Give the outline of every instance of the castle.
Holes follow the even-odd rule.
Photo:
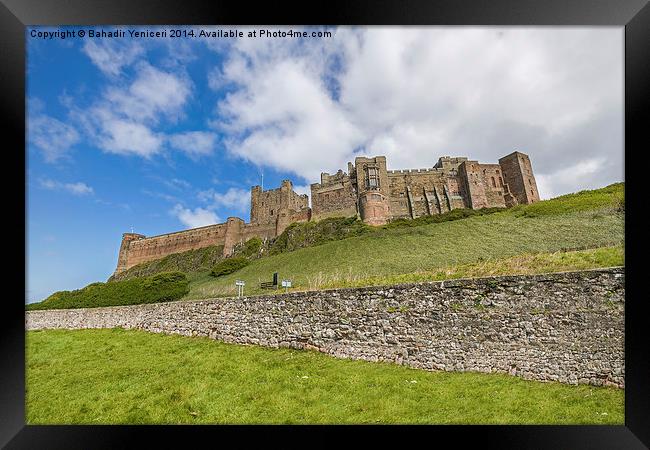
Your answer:
[[[530,160],[526,154],[516,151],[499,159],[498,164],[483,164],[464,157],[443,157],[431,168],[403,170],[388,170],[385,156],[355,158],[354,165],[349,161],[347,174],[341,170],[334,174],[322,173],[320,183],[311,184],[311,209],[307,197],[294,192],[292,182],[285,179],[278,189],[264,190],[259,186],[251,187],[251,203],[250,224],[237,217],[229,217],[225,223],[217,224],[150,237],[135,233],[123,233],[115,275],[138,264],[162,258],[170,254],[211,246],[222,245],[224,256],[230,256],[236,245],[254,237],[271,240],[280,234],[292,223],[335,217],[358,217],[367,224],[380,225],[397,218],[414,218],[427,215],[441,214],[459,208],[511,207],[520,204],[529,204],[540,200]]]

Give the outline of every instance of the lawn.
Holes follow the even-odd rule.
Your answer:
[[[31,331],[27,333],[26,368],[27,424],[90,424],[329,423],[510,424],[624,424],[624,391],[616,388],[536,382],[499,374],[431,372],[390,364],[338,359],[316,352],[226,344],[208,339],[156,334],[132,330],[111,329],[107,330],[63,330]]]

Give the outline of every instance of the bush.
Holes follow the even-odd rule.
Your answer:
[[[238,244],[235,249],[234,252],[235,255],[251,259],[261,256],[263,245],[263,241],[258,237],[253,237],[242,244]]]
[[[293,251],[302,248],[320,245],[327,242],[345,239],[351,237],[359,236],[375,231],[372,227],[364,223],[355,217],[334,217],[316,221],[293,223],[286,228],[271,244],[269,250],[270,255]]]
[[[138,278],[121,281],[91,283],[87,286],[78,290],[56,292],[41,302],[27,305],[27,310],[85,308],[153,303],[178,300],[189,292],[189,283],[184,273],[178,272],[166,272],[143,278]]]
[[[214,266],[210,274],[215,277],[218,277],[233,273],[248,265],[249,264],[249,260],[243,257],[234,257],[223,260]]]

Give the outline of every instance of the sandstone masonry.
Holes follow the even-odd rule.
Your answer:
[[[624,387],[624,268],[607,269],[528,276],[511,276],[362,288],[304,292],[245,298],[232,298],[88,309],[30,311],[26,313],[26,330],[57,328],[77,329],[122,327],[190,336],[204,336],[230,343],[317,350],[337,357],[392,362],[426,370],[467,371],[509,374],[535,380]]]
[[[441,157],[432,168],[403,170],[388,170],[385,156],[355,158],[354,164],[348,162],[348,172],[339,171],[333,175],[322,173],[320,183],[311,184],[311,209],[306,195],[294,193],[292,182],[285,179],[279,188],[264,191],[259,185],[251,188],[250,224],[237,217],[231,217],[224,223],[150,237],[135,233],[123,233],[115,275],[138,264],[162,258],[170,254],[211,246],[223,245],[223,256],[229,256],[236,245],[254,237],[273,240],[291,223],[323,219],[329,217],[358,217],[369,225],[380,225],[397,218],[410,218],[444,213],[457,208],[509,207],[539,201],[539,196],[529,156],[517,151],[500,159],[498,164],[484,164],[461,157]]]

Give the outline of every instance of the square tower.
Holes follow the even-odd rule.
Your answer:
[[[385,156],[378,156],[373,158],[359,157],[355,158],[355,166],[349,164],[350,174],[353,178],[358,198],[358,208],[361,219],[366,223],[372,225],[381,225],[386,223],[390,218],[390,203],[389,199],[390,193],[389,183]]]
[[[540,200],[535,178],[529,156],[520,152],[516,151],[499,159],[499,164],[501,167],[504,181],[507,185],[511,194],[516,198],[519,204],[528,204],[536,202]]]

